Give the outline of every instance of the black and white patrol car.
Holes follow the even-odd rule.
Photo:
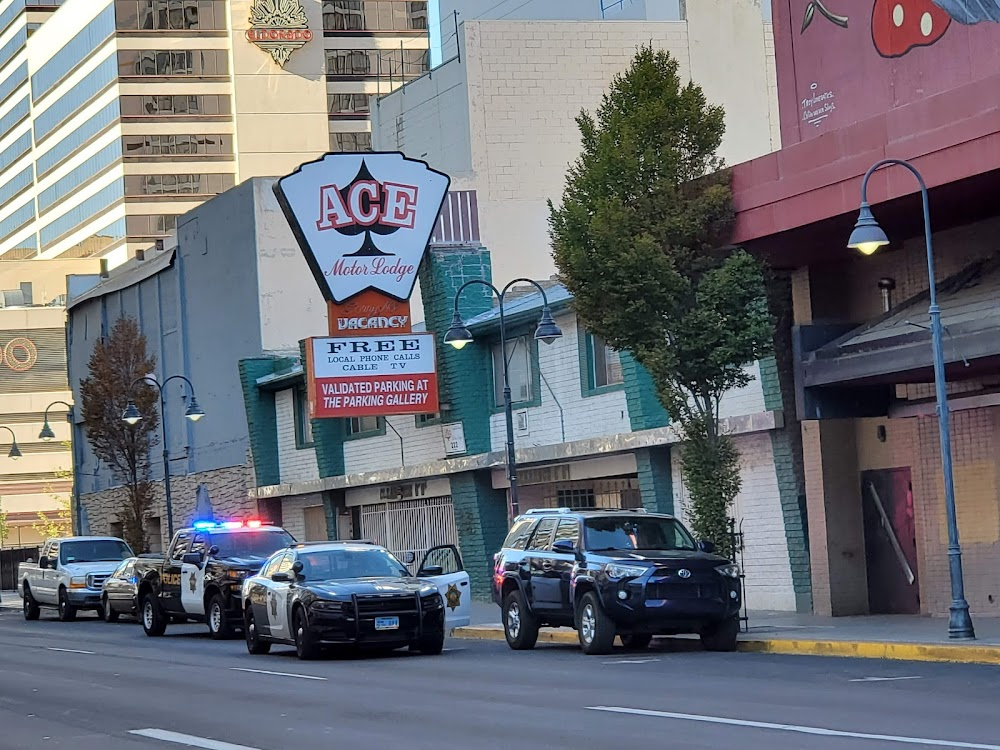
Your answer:
[[[296,540],[284,529],[254,520],[221,522],[196,522],[192,528],[182,529],[176,533],[165,556],[160,559],[137,559],[134,567],[140,621],[148,636],[163,636],[169,621],[185,621],[206,622],[213,639],[231,638],[243,625],[241,595],[243,581],[258,572],[267,558],[277,551],[295,544]]]
[[[259,573],[243,584],[244,632],[250,654],[267,654],[274,643],[293,645],[300,659],[315,659],[324,648],[342,646],[390,650],[405,647],[428,654],[441,653],[446,631],[469,623],[469,576],[463,569],[458,551],[453,545],[429,549],[414,576],[401,561],[383,547],[365,542],[328,542],[296,545],[271,557]]]

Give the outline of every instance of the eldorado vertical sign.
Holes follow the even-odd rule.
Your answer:
[[[448,190],[451,179],[420,161],[409,159],[397,152],[331,154],[303,165],[274,184],[274,192],[316,280],[329,304],[329,339],[310,339],[307,349],[310,412],[314,418],[434,413],[439,409],[432,334],[412,334],[409,303],[419,267]]]

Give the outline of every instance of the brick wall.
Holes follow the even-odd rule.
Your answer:
[[[281,483],[312,481],[320,478],[315,449],[311,446],[302,448],[297,448],[296,439],[295,403],[296,389],[286,389],[275,394],[276,427],[280,478]]]
[[[386,418],[399,435],[388,427],[383,435],[354,439],[346,439],[343,446],[345,466],[345,473],[350,474],[402,466],[404,459],[406,465],[414,465],[444,458],[444,443],[440,423],[418,427],[415,416],[400,415]],[[401,455],[401,438],[403,450]]]
[[[750,609],[796,611],[796,593],[794,589],[783,513],[770,438],[768,434],[753,434],[735,437],[736,445],[740,452],[742,487],[731,510],[738,527],[742,524],[744,535],[747,602]],[[679,447],[672,450],[674,512],[687,522],[687,510],[690,504],[690,495],[683,481],[680,456],[682,451]]]
[[[301,541],[307,540],[305,516],[304,512],[306,507],[323,506],[323,499],[321,494],[311,494],[282,499],[282,525],[292,536]]]
[[[191,523],[194,518],[197,486],[202,483],[206,484],[212,504],[214,516],[218,519],[238,519],[253,516],[257,511],[257,503],[248,497],[247,490],[252,484],[252,468],[246,465],[181,476],[171,476],[171,493],[173,513],[173,522],[175,531]],[[126,496],[125,488],[120,487],[82,496],[81,500],[86,508],[92,534],[107,534],[111,532],[111,524],[117,521]],[[164,550],[168,543],[164,488],[162,481],[154,484],[155,497],[150,516],[161,518],[162,544]]]

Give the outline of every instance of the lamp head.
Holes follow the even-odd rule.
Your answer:
[[[122,415],[122,419],[127,423],[134,426],[142,419],[142,415],[141,415],[133,401],[129,399],[125,410]]]
[[[562,336],[561,330],[556,324],[551,314],[549,307],[547,305],[543,307],[540,320],[533,338],[547,344],[551,344],[555,339]]]
[[[46,420],[39,434],[40,439],[47,442],[52,440],[56,437],[48,421]]]
[[[462,320],[458,311],[456,310],[453,315],[453,319],[450,326],[445,335],[444,342],[450,344],[457,349],[461,349],[467,344],[473,341],[473,336]]]
[[[192,396],[190,404],[185,413],[186,418],[193,422],[197,422],[205,416],[205,412],[201,408],[198,403],[196,398]]]
[[[16,441],[14,441],[7,456],[11,459],[15,460],[21,457],[22,453]]]
[[[889,244],[889,239],[874,217],[867,202],[862,202],[858,219],[849,239],[848,247],[859,250],[863,255],[871,255],[881,247]]]

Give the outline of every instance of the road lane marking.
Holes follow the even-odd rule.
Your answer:
[[[54,651],[54,652],[71,653],[89,655],[96,655],[96,652],[82,650],[70,649],[51,647],[47,647],[47,650]]]
[[[258,750],[257,748],[220,741],[158,729],[130,730],[131,735],[182,745],[189,747],[201,748],[205,750]]]
[[[659,662],[660,658],[642,658],[638,659],[621,659],[601,662],[604,664],[642,664],[655,662]]]
[[[327,681],[328,678],[324,677],[291,673],[243,668],[230,668],[231,671],[235,671],[276,676],[296,678],[317,681]]]
[[[1000,750],[1000,745],[943,740],[864,733],[803,726],[717,717],[621,707],[591,706],[587,710],[654,717],[694,722],[771,730],[810,735],[870,740],[935,747],[962,748],[968,750]]]
[[[851,682],[880,682],[893,681],[912,680],[921,679],[921,676],[904,676],[900,677],[867,677],[848,680]]]

